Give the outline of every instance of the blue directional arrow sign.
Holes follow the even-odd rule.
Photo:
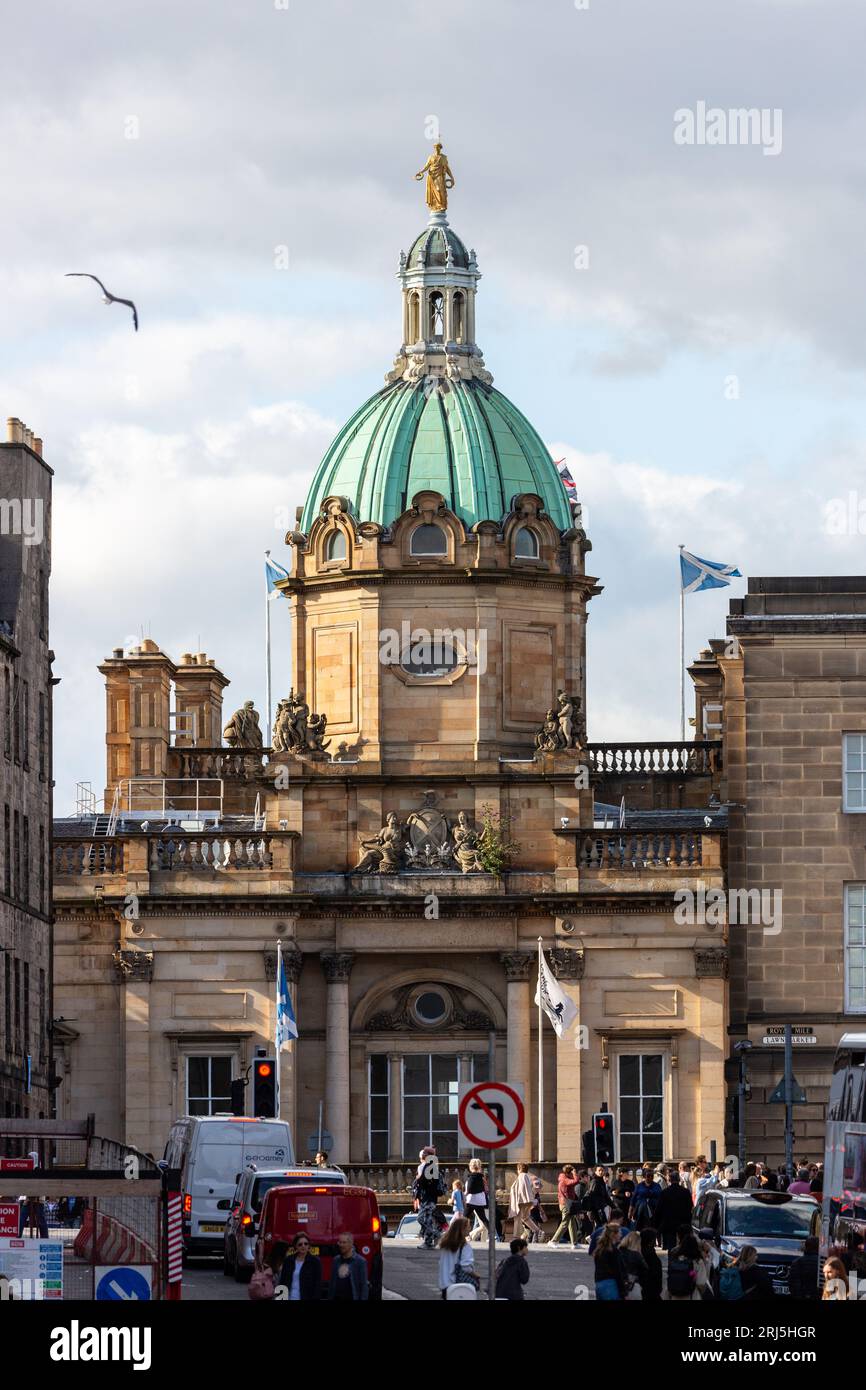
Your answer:
[[[103,1267],[96,1269],[96,1301],[151,1301],[151,1291],[150,1268],[143,1269],[132,1266]]]

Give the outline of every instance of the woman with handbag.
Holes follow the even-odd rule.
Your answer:
[[[469,1232],[469,1221],[461,1216],[453,1221],[439,1242],[440,1256],[439,1260],[438,1283],[442,1298],[446,1300],[448,1288],[455,1284],[469,1284],[477,1291],[480,1285],[480,1279],[474,1274],[474,1252],[467,1239]]]

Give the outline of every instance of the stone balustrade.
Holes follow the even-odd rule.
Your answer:
[[[580,752],[593,772],[611,775],[710,775],[720,770],[722,765],[722,741],[666,741],[662,742],[587,743]]]
[[[640,870],[675,871],[687,868],[718,866],[720,861],[718,836],[708,836],[698,831],[654,829],[612,832],[578,831],[575,838],[577,867],[581,869],[619,871]]]
[[[168,871],[206,872],[219,871],[239,871],[271,869],[273,862],[270,835],[257,832],[249,836],[183,834],[174,836],[151,837],[148,842],[148,867],[151,872]]]
[[[55,841],[53,852],[53,870],[55,878],[62,877],[97,876],[116,874],[124,872],[124,843],[122,839],[111,837],[99,837],[90,839],[60,838]]]
[[[177,776],[184,779],[248,779],[261,773],[269,749],[236,749],[225,747],[175,747],[171,751],[172,757],[177,763]]]

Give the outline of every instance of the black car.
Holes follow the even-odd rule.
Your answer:
[[[751,1245],[758,1251],[758,1263],[770,1276],[775,1294],[787,1295],[791,1263],[802,1254],[806,1237],[820,1235],[821,1208],[812,1198],[775,1191],[715,1187],[704,1191],[693,1212],[693,1226],[716,1245],[724,1255],[735,1257],[744,1246]]]

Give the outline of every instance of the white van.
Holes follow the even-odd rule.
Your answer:
[[[166,1166],[181,1169],[182,1228],[185,1253],[222,1254],[225,1218],[225,1208],[220,1209],[219,1203],[233,1195],[240,1175],[249,1164],[262,1168],[282,1167],[295,1162],[290,1127],[282,1120],[244,1118],[220,1114],[211,1116],[190,1116],[179,1118],[172,1126],[164,1155]]]

